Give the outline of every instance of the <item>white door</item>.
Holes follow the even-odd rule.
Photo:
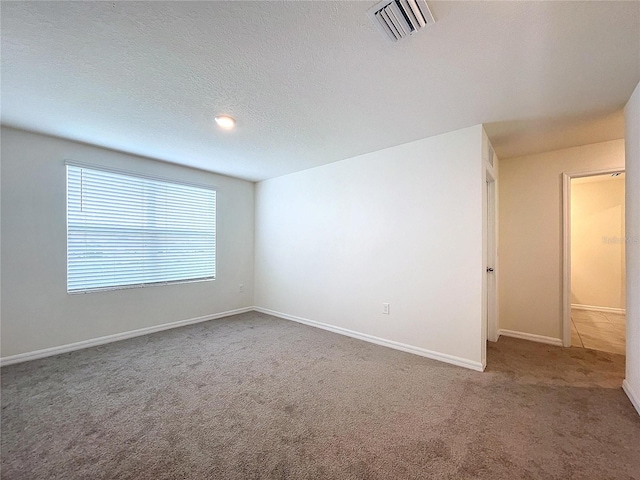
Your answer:
[[[487,210],[486,219],[487,239],[486,246],[487,250],[486,255],[487,262],[486,267],[486,273],[487,297],[486,302],[487,314],[487,339],[490,341],[497,341],[498,337],[497,330],[497,281],[496,262],[497,258],[496,249],[496,210],[495,181],[488,178],[486,185]]]

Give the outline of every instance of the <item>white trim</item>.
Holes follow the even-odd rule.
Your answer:
[[[562,331],[563,345],[567,347],[571,346],[571,246],[571,179],[615,173],[625,171],[624,167],[619,168],[614,168],[588,171],[568,172],[563,172],[562,177],[562,201],[563,217],[562,242],[563,247],[562,254],[562,325]]]
[[[571,309],[603,312],[607,313],[626,314],[626,310],[623,308],[606,307],[600,306],[596,306],[577,304],[571,304]]]
[[[571,290],[571,254],[570,250],[571,244],[571,235],[570,231],[571,225],[571,203],[571,195],[570,191],[571,183],[571,175],[563,172],[563,227],[562,274],[563,278],[562,291],[563,296],[562,307],[562,334],[563,346],[569,347],[571,344],[571,310],[570,306]]]
[[[632,404],[640,416],[640,395],[633,391],[628,381],[625,379],[622,384],[622,388],[630,400]]]
[[[5,366],[61,354],[127,339],[157,332],[189,325],[247,312],[254,311],[253,307],[246,307],[219,313],[173,322],[105,336],[73,343],[4,357],[0,359],[0,366]]]
[[[530,341],[558,346],[562,347],[563,345],[562,339],[534,334],[523,332],[514,331],[510,330],[500,329],[498,332],[499,336],[503,336],[516,338]]]
[[[495,270],[492,272],[493,278],[493,286],[490,304],[489,303],[489,283],[487,277],[487,273],[484,273],[484,278],[486,291],[483,296],[486,300],[488,304],[487,315],[487,340],[497,342],[499,337],[498,330],[498,289],[499,279],[498,256],[497,245],[498,247],[498,217],[497,219],[498,183],[491,171],[486,170],[487,184],[492,184],[492,192],[491,199],[487,190],[487,215],[493,217],[493,228],[491,234],[487,229],[487,257],[485,267],[491,267]],[[492,248],[489,256],[489,243],[492,243]],[[492,235],[492,242],[488,241]],[[488,315],[490,311],[493,315]]]
[[[260,307],[254,307],[255,311],[288,320],[340,334],[368,342],[421,356],[462,367],[468,368],[477,371],[483,371],[485,367],[484,362],[478,362],[447,354],[437,352],[377,337],[343,328],[275,311]]]
[[[43,358],[101,345],[162,331],[252,311],[255,311],[319,328],[387,347],[478,371],[483,371],[486,366],[486,362],[478,362],[393,341],[306,319],[259,307],[246,307],[223,312],[164,324],[96,338],[64,345],[0,358],[0,366],[6,366],[14,364]]]

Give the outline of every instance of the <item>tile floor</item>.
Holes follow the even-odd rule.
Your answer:
[[[624,314],[609,313],[572,309],[571,313],[572,325],[572,346],[625,355],[625,339],[626,319]]]

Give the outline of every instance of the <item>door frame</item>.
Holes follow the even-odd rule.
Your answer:
[[[487,300],[486,308],[487,322],[486,326],[487,340],[494,342],[498,341],[498,274],[497,261],[498,257],[497,246],[497,225],[498,221],[497,216],[497,181],[493,174],[487,169],[485,186],[487,194],[486,203],[486,223],[487,227],[485,248],[486,252],[485,268],[490,267],[494,269],[491,274],[494,281],[490,282],[488,272],[485,273],[486,285],[485,295]]]
[[[563,223],[562,234],[563,238],[562,245],[562,325],[562,343],[564,347],[571,347],[571,180],[575,178],[579,178],[625,172],[625,167],[613,168],[572,172],[563,172],[562,176],[563,194]]]

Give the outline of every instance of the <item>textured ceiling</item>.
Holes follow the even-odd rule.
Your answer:
[[[374,2],[1,2],[2,50],[2,123],[9,125],[253,180],[269,178],[484,122],[499,156],[506,157],[623,137],[621,110],[640,79],[640,2],[429,2],[437,24],[393,45],[378,32],[365,13]],[[218,112],[231,114],[239,121],[236,132],[219,132],[212,119]]]

